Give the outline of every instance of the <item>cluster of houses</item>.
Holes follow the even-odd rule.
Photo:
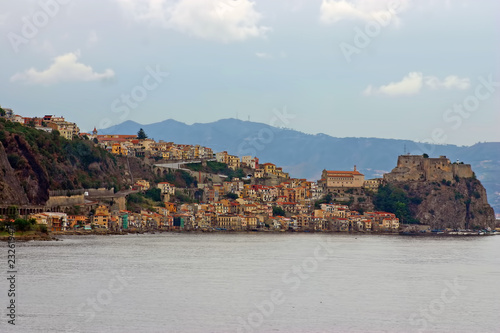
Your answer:
[[[144,157],[175,161],[184,161],[204,159],[214,159],[214,154],[212,149],[198,145],[194,145],[176,144],[172,142],[156,141],[148,138],[144,139],[138,139],[136,135],[98,135],[95,127],[92,133],[84,133],[88,138],[97,142],[103,148],[115,155],[127,156]]]
[[[30,217],[36,219],[38,224],[46,224],[49,230],[58,231],[81,229],[101,229],[119,231],[130,229],[149,230],[197,230],[206,231],[221,230],[244,231],[252,230],[279,231],[325,231],[348,232],[397,232],[399,228],[399,220],[394,214],[385,212],[360,212],[349,209],[348,205],[337,203],[316,204],[325,194],[364,188],[373,189],[375,183],[364,181],[364,176],[358,171],[324,171],[324,179],[317,182],[308,181],[304,179],[286,178],[278,185],[273,186],[249,184],[238,178],[218,184],[198,184],[199,189],[204,193],[200,203],[178,203],[170,201],[177,189],[174,184],[167,182],[152,184],[144,180],[138,180],[134,186],[136,191],[145,191],[153,187],[160,189],[164,203],[149,210],[144,209],[139,212],[113,209],[109,206],[100,204],[88,215],[69,215],[62,213],[44,213],[34,214]]]
[[[87,230],[98,229],[104,230],[121,231],[132,229],[143,230],[193,230],[208,231],[219,230],[242,231],[305,231],[364,232],[397,232],[399,228],[399,220],[394,214],[385,212],[367,212],[363,214],[349,210],[348,206],[336,204],[322,204],[319,209],[312,209],[312,214],[305,210],[289,216],[273,216],[273,206],[268,204],[248,203],[244,200],[229,201],[225,199],[214,203],[178,204],[167,202],[164,206],[154,207],[154,211],[144,210],[140,212],[133,212],[125,210],[111,211],[107,205],[99,205],[92,215],[69,215],[65,213],[47,212],[33,214],[29,217],[36,220],[37,224],[46,225],[49,231]]]
[[[12,109],[6,108],[2,108],[6,114],[1,116],[7,120],[21,124],[27,126],[33,127],[39,130],[50,132],[57,130],[60,134],[60,135],[68,140],[72,140],[76,135],[76,137],[80,136],[80,130],[76,123],[66,121],[64,117],[61,116],[59,117],[51,115],[46,115],[43,117],[24,117],[20,115],[14,113]]]

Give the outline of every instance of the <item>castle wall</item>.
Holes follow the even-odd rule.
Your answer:
[[[470,164],[456,164],[452,165],[453,174],[461,178],[469,178],[473,177],[473,172]]]
[[[469,178],[473,176],[473,173],[470,164],[452,164],[449,159],[444,156],[437,158],[425,158],[419,155],[402,155],[398,157],[397,167],[392,170],[391,173],[383,175],[386,181],[415,181],[419,180],[434,181],[443,181],[441,180],[452,181],[456,175],[461,178]]]
[[[48,201],[46,202],[45,206],[51,208],[49,207],[68,206],[72,206],[82,204],[86,203],[85,202],[84,196],[82,193],[81,195],[65,196],[50,196]]]

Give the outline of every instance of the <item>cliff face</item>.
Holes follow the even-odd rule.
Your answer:
[[[488,204],[486,192],[480,181],[472,178],[458,178],[458,181],[435,182],[421,181],[417,181],[397,182],[392,184],[398,187],[405,190],[409,197],[413,199],[409,206],[413,216],[423,224],[429,225],[434,229],[454,228],[459,229],[488,228],[486,227],[494,228],[495,222],[495,217],[493,208]]]
[[[0,119],[0,204],[8,204],[23,205],[27,204],[42,205],[49,199],[49,190],[68,190],[86,188],[111,187],[119,188],[129,183],[129,178],[125,174],[126,167],[117,162],[115,158],[105,151],[94,146],[91,141],[76,139],[70,142],[55,133],[51,134]]]
[[[17,203],[21,205],[30,203],[28,199],[25,192],[15,174],[14,170],[11,166],[8,160],[7,155],[3,146],[1,142],[0,144],[0,203]]]
[[[410,199],[409,208],[414,218],[418,219],[420,223],[429,225],[436,229],[453,228],[466,229],[494,227],[495,223],[495,214],[493,208],[488,204],[486,191],[480,181],[476,179],[468,164],[452,164],[444,157],[437,159],[424,158],[420,156],[399,156],[398,165],[391,173],[384,175],[385,182],[391,184],[404,191]]]

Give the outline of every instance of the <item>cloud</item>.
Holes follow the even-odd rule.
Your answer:
[[[264,37],[270,29],[259,24],[263,16],[254,9],[254,2],[247,0],[182,0],[178,1],[166,0],[117,0],[124,10],[138,22],[147,22],[184,33],[188,35],[203,39],[226,43],[228,42],[241,41],[251,38]]]
[[[400,1],[387,0],[323,0],[320,9],[320,21],[326,24],[330,24],[338,22],[342,20],[361,20],[368,21],[376,19],[383,21],[390,21],[395,20],[397,24],[399,21],[397,14],[407,9],[409,4],[409,0],[398,0]]]
[[[377,88],[370,85],[363,91],[363,95],[367,96],[376,95],[399,96],[406,96],[418,94],[424,86],[426,86],[434,90],[442,88],[450,90],[453,89],[464,90],[470,87],[470,78],[460,78],[454,75],[448,76],[442,81],[438,78],[434,76],[425,76],[420,72],[411,72],[399,82],[392,82],[386,85],[383,85]]]
[[[437,77],[431,76],[425,77],[425,84],[432,89],[436,90],[440,88],[452,89],[465,90],[470,88],[470,78],[459,78],[458,76],[452,75],[453,76],[448,76],[441,82]]]
[[[255,54],[258,58],[263,59],[270,59],[274,57],[271,54],[263,52],[256,52]]]
[[[88,81],[92,81],[111,78],[115,75],[112,69],[107,69],[102,73],[95,72],[90,66],[80,63],[77,61],[80,56],[80,51],[72,53],[68,53],[54,58],[54,61],[48,69],[41,71],[31,68],[22,73],[17,73],[10,78],[11,82],[22,81],[31,84],[37,84],[48,85],[63,82]]]
[[[404,95],[412,95],[417,94],[421,90],[423,83],[423,77],[422,73],[416,72],[411,72],[400,81],[398,82],[392,82],[387,85],[380,86],[379,88],[373,87],[371,85],[366,88],[363,94],[367,96],[377,94],[383,94],[391,96]]]

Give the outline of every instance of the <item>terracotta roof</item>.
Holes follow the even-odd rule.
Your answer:
[[[358,175],[364,175],[356,171],[326,171],[328,175],[329,176],[341,174]]]

